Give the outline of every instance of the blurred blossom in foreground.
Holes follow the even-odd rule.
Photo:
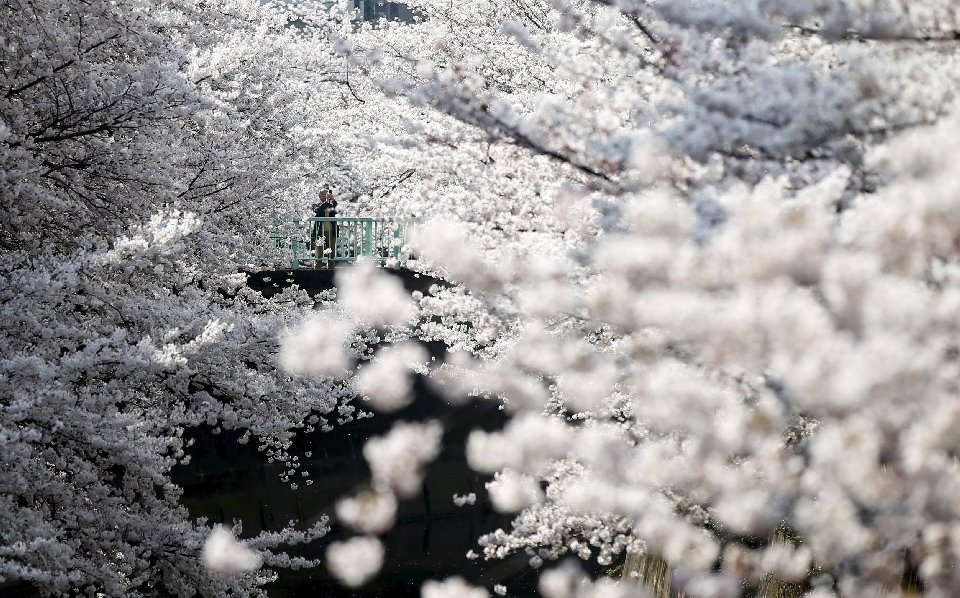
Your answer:
[[[374,360],[364,365],[354,379],[359,391],[369,398],[372,405],[376,410],[389,412],[397,410],[411,403],[413,382],[409,371],[413,365],[428,361],[429,357],[425,349],[415,342],[403,342],[394,346],[381,350]]]
[[[421,589],[421,598],[489,598],[489,593],[485,589],[472,586],[466,583],[464,579],[460,577],[452,577],[442,581],[438,581],[430,580],[424,583]]]
[[[336,281],[338,296],[342,304],[362,322],[373,326],[406,324],[415,316],[416,312],[410,293],[406,291],[400,279],[384,272],[374,262],[367,260],[359,260],[353,267],[337,270]]]
[[[332,574],[344,584],[350,587],[359,587],[374,576],[379,570],[382,565],[384,556],[384,548],[380,541],[373,537],[356,537],[346,541],[334,543],[330,545],[327,551],[327,565]]]
[[[363,453],[370,466],[375,488],[392,491],[401,497],[411,497],[419,491],[423,478],[424,465],[436,458],[440,451],[440,442],[442,435],[442,428],[439,422],[432,421],[424,424],[401,422],[396,423],[386,436],[370,438],[364,446]]]
[[[337,517],[344,523],[356,530],[368,533],[381,533],[393,527],[397,506],[396,496],[388,492],[380,492],[368,490],[360,493],[355,497],[343,499],[338,502],[336,508]]]
[[[353,332],[352,326],[328,316],[318,316],[311,318],[283,338],[279,356],[280,363],[288,371],[294,374],[307,376],[334,377],[342,376],[349,365],[346,349]]]
[[[230,575],[238,575],[259,569],[262,564],[262,557],[237,540],[231,531],[218,525],[211,531],[204,544],[201,557],[204,566],[211,570]]]

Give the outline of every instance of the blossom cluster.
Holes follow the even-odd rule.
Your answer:
[[[525,551],[536,568],[568,554],[609,564],[632,554],[666,561],[673,590],[692,596],[734,596],[759,589],[771,576],[821,596],[896,595],[922,586],[927,596],[953,596],[959,589],[957,434],[958,239],[955,119],[960,16],[949,3],[823,2],[585,2],[474,3],[453,15],[441,0],[416,0],[424,22],[377,30],[392,51],[364,61],[375,35],[361,30],[343,50],[392,96],[407,99],[413,112],[395,144],[382,146],[398,159],[423,151],[413,197],[456,224],[429,223],[417,243],[424,266],[462,285],[421,296],[423,329],[461,350],[431,374],[454,402],[469,396],[501,401],[512,420],[501,431],[475,431],[467,448],[471,468],[496,474],[487,489],[496,508],[519,513],[510,530],[495,530],[480,539],[488,559]],[[586,581],[574,566],[544,572],[540,589],[548,596],[614,595],[623,589]],[[786,528],[791,542],[770,541]]]

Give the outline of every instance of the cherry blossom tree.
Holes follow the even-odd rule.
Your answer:
[[[250,0],[85,2],[13,1],[0,5],[0,248],[0,437],[4,450],[0,468],[0,578],[27,581],[49,594],[257,594],[275,567],[314,566],[279,549],[323,535],[325,524],[256,536],[190,521],[168,472],[187,457],[187,429],[234,430],[297,473],[289,448],[294,434],[351,419],[355,392],[385,412],[408,403],[407,369],[426,374],[453,400],[500,400],[512,419],[501,431],[475,431],[467,447],[471,468],[494,476],[486,491],[497,509],[518,514],[510,530],[492,530],[479,541],[485,559],[524,551],[535,568],[569,555],[611,566],[628,554],[660,559],[672,569],[671,589],[692,596],[733,596],[761,591],[769,578],[792,582],[810,595],[957,594],[960,551],[958,385],[957,177],[954,172],[958,13],[952,2],[620,0],[409,1],[423,18],[415,24],[354,25],[309,2],[291,10]],[[340,300],[309,316],[314,301],[293,290],[268,300],[246,288],[243,270],[273,219],[302,212],[320,190],[329,188],[356,198],[358,208],[423,217],[411,265],[455,283],[407,298],[399,284],[366,263],[337,276]],[[379,539],[443,447],[441,423],[404,422],[366,444],[371,486],[337,503],[336,516],[360,536],[329,546],[326,564],[349,586],[376,574],[384,555]],[[629,583],[590,579],[568,561],[541,574],[541,592],[549,598],[637,593]],[[428,597],[487,594],[453,577],[423,586]],[[408,339],[411,333],[456,350],[434,368]],[[351,379],[345,370],[371,337],[389,343]]]
[[[256,441],[267,457],[298,468],[288,451],[293,434],[329,426],[328,417],[350,419],[349,390],[333,376],[323,380],[294,378],[279,367],[278,338],[314,306],[305,294],[288,290],[268,301],[248,288],[242,269],[250,265],[273,219],[300,211],[322,187],[314,172],[339,160],[325,145],[317,98],[333,98],[345,84],[343,63],[333,54],[328,40],[351,26],[314,5],[295,12],[251,0],[194,2],[126,1],[64,2],[17,0],[0,5],[0,297],[0,437],[4,453],[0,465],[0,581],[23,580],[48,594],[151,595],[257,595],[276,567],[303,567],[315,563],[285,554],[279,546],[308,542],[327,531],[323,522],[309,529],[291,528],[238,541],[242,528],[211,530],[206,521],[191,521],[169,476],[172,467],[189,459],[187,432],[233,430],[245,441]]]
[[[454,401],[475,395],[501,401],[513,417],[502,431],[473,433],[467,451],[472,468],[497,476],[487,489],[499,509],[519,512],[511,530],[496,530],[480,540],[487,559],[525,550],[535,568],[569,554],[611,565],[626,553],[656,555],[672,567],[672,589],[693,596],[734,596],[759,591],[766,578],[791,581],[811,596],[954,595],[960,589],[958,536],[957,337],[957,180],[950,157],[955,149],[958,13],[951,3],[822,2],[574,1],[451,4],[424,0],[411,3],[426,16],[422,24],[382,28],[382,54],[371,53],[372,39],[361,35],[341,50],[388,93],[408,100],[413,114],[406,143],[410,163],[434,175],[409,182],[426,186],[416,199],[469,224],[427,223],[416,242],[422,260],[461,286],[418,298],[427,329],[463,350],[431,373]],[[500,231],[474,224],[438,197],[448,190],[474,196],[477,214],[526,205],[534,188],[555,211],[575,204],[580,221],[567,226],[559,213],[536,241],[519,221],[510,222],[511,245],[499,244]],[[636,588],[589,582],[570,565],[544,572],[540,588],[545,596],[632,595]],[[440,145],[459,156],[455,173],[436,163]],[[524,183],[516,198],[491,191],[511,187],[511,165]],[[388,458],[419,463],[423,454],[413,448]],[[391,486],[372,480],[375,492],[391,492]]]

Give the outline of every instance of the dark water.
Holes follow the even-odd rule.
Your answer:
[[[315,483],[309,486],[300,483],[296,492],[280,480],[283,464],[270,464],[254,445],[238,445],[235,435],[214,435],[203,429],[195,431],[191,463],[173,471],[173,480],[184,488],[184,502],[193,517],[207,516],[212,522],[231,524],[234,519],[242,520],[244,537],[266,530],[278,530],[291,520],[307,527],[325,514],[332,515],[336,499],[353,493],[369,480],[369,472],[361,453],[365,439],[386,433],[394,422],[438,419],[445,428],[441,458],[428,466],[421,494],[400,503],[396,526],[382,538],[386,547],[385,565],[377,577],[358,591],[341,588],[323,567],[310,570],[286,572],[268,589],[273,596],[418,596],[422,581],[459,575],[478,585],[506,584],[510,596],[533,596],[537,575],[529,567],[524,555],[501,561],[468,560],[465,555],[470,548],[480,552],[476,539],[482,534],[509,525],[511,517],[496,513],[487,500],[483,484],[490,479],[471,472],[466,464],[464,450],[466,436],[472,428],[499,429],[506,419],[494,401],[476,401],[465,406],[451,407],[418,378],[414,403],[397,413],[351,422],[325,433],[316,432],[298,439],[294,450]],[[281,289],[289,278],[312,293],[332,287],[332,271],[304,271],[263,273],[250,277],[250,286],[268,295]],[[323,557],[327,544],[354,535],[334,523],[331,533],[311,545],[293,550],[304,557]],[[424,289],[439,281],[404,271],[395,272],[409,290]],[[477,493],[476,505],[454,506],[452,494]],[[430,351],[441,358],[444,349],[433,344]]]
[[[509,526],[510,518],[492,511],[482,487],[488,479],[471,472],[465,464],[464,443],[468,431],[476,427],[491,429],[501,426],[503,416],[492,403],[478,403],[454,409],[442,403],[420,383],[417,401],[394,417],[376,417],[336,427],[328,433],[313,433],[302,440],[297,447],[304,469],[308,470],[315,484],[294,491],[278,479],[284,466],[266,463],[255,447],[237,445],[232,437],[198,434],[190,465],[177,469],[173,479],[185,489],[184,503],[193,515],[228,524],[237,518],[243,521],[244,536],[281,528],[291,520],[307,526],[324,514],[332,514],[335,500],[363,486],[370,476],[361,452],[363,443],[368,437],[385,433],[395,419],[416,420],[432,417],[444,422],[444,451],[439,460],[428,466],[421,494],[400,503],[396,527],[382,538],[387,549],[384,566],[377,578],[359,590],[348,591],[334,582],[324,568],[283,573],[270,590],[273,596],[376,596],[418,596],[422,581],[457,575],[489,587],[498,582],[509,587],[511,596],[533,595],[536,577],[522,556],[504,561],[467,560],[465,552],[478,548],[476,540],[482,533]],[[293,552],[306,557],[322,557],[326,545],[354,535],[334,523],[331,533],[313,544]],[[477,504],[455,507],[451,495],[477,492]],[[312,458],[304,458],[304,451],[312,451]]]

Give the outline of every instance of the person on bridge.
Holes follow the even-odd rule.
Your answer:
[[[337,222],[316,222],[310,235],[316,258],[313,266],[318,270],[332,270],[336,264],[337,246]],[[333,191],[324,188],[320,193],[320,203],[313,204],[314,216],[318,218],[337,218],[337,201],[333,196]]]
[[[315,269],[333,269],[335,265],[337,238],[337,222],[317,222],[313,227],[311,237],[315,252]],[[336,218],[337,203],[331,190],[325,188],[319,192],[320,203],[313,206],[315,217]]]

